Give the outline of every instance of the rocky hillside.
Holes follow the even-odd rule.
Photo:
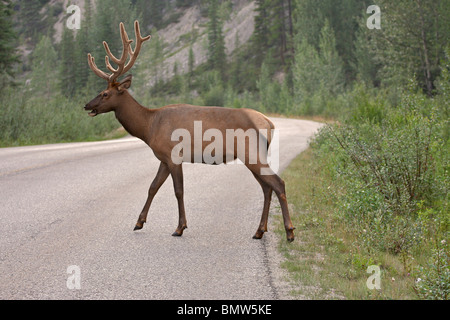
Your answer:
[[[173,15],[176,13],[177,18],[176,21],[157,31],[160,38],[163,42],[164,54],[164,70],[162,70],[161,80],[168,80],[173,74],[174,64],[177,63],[179,74],[185,73],[188,69],[188,62],[189,52],[191,44],[195,59],[194,67],[206,62],[207,47],[207,23],[208,19],[201,14],[201,8],[197,5],[174,9],[178,12],[166,12],[166,15]],[[227,14],[226,20],[223,27],[223,32],[225,39],[226,52],[228,56],[232,54],[235,49],[237,36],[241,45],[248,41],[254,30],[255,1],[243,0],[230,0],[230,10]],[[69,5],[74,4],[80,7],[82,20],[85,9],[85,0],[51,0],[42,8],[40,12],[43,16],[53,8],[57,7],[65,9],[59,13],[54,24],[54,42],[58,44],[61,40],[63,28],[66,28],[66,22],[69,16],[65,10]],[[149,58],[144,50],[141,59],[145,60]],[[142,25],[147,26],[149,25],[147,21],[140,21]],[[97,1],[93,0],[92,3],[95,9]]]
[[[173,71],[173,65],[177,62],[180,68],[181,73],[187,72],[188,67],[188,60],[190,44],[189,37],[185,36],[194,32],[198,35],[192,47],[195,59],[194,67],[203,63],[207,60],[206,53],[207,34],[206,25],[207,19],[201,17],[200,11],[197,5],[187,9],[177,23],[173,23],[158,32],[160,36],[167,46],[165,49],[165,55],[166,71],[163,77],[166,78],[171,76]],[[224,25],[223,29],[225,40],[226,53],[230,56],[235,49],[236,40],[236,33],[238,35],[240,43],[246,43],[252,34],[254,29],[254,10],[255,6],[254,1],[236,0],[233,3],[233,10]]]

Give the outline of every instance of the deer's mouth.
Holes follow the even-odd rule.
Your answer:
[[[86,104],[85,108],[84,106],[85,111],[91,111],[88,114],[89,116],[94,117],[99,113],[97,109],[94,107],[90,106],[90,102],[89,104]]]

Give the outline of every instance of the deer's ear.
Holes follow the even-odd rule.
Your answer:
[[[118,87],[119,92],[123,92],[125,89],[129,89],[131,85],[132,79],[132,75],[128,75],[125,79],[121,81]]]

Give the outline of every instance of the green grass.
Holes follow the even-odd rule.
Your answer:
[[[414,289],[415,271],[420,263],[424,263],[429,256],[429,247],[425,244],[411,253],[402,255],[394,255],[387,252],[376,251],[368,253],[359,246],[357,236],[340,215],[337,199],[345,192],[339,182],[332,178],[331,167],[326,160],[319,158],[310,147],[297,157],[284,172],[282,176],[286,183],[288,200],[291,206],[291,214],[293,223],[296,228],[296,240],[291,244],[284,241],[284,229],[280,216],[275,216],[278,233],[280,237],[279,248],[286,259],[281,265],[289,272],[291,282],[300,289],[291,291],[294,297],[304,295],[316,299],[417,299]],[[381,290],[369,289],[366,284],[370,274],[366,272],[369,265],[379,265],[381,270]]]

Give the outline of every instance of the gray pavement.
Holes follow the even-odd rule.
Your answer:
[[[141,231],[133,232],[133,228],[146,199],[148,188],[157,170],[159,162],[148,147],[138,139],[128,137],[111,141],[61,144],[0,149],[0,299],[277,299],[276,283],[271,278],[265,247],[268,241],[251,239],[258,226],[263,204],[263,196],[259,185],[244,165],[218,165],[184,164],[185,203],[188,226],[182,237],[171,237],[178,223],[177,205],[171,179],[167,179],[154,199],[146,224]],[[321,125],[311,121],[273,118],[274,123],[280,131],[280,169],[285,168],[293,158],[306,148],[308,140]],[[79,272],[73,272],[70,266],[75,266]]]

